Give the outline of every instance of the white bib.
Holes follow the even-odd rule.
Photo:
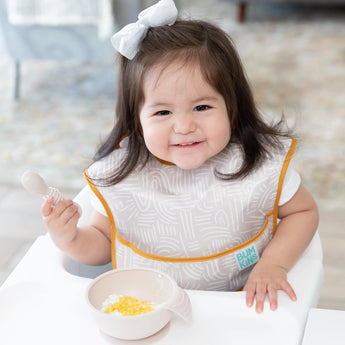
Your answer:
[[[151,267],[165,272],[171,275],[181,287],[190,289],[213,290],[237,290],[243,287],[253,266],[259,259],[262,252],[271,239],[277,226],[278,202],[285,174],[296,145],[296,140],[284,140],[284,150],[267,159],[263,165],[245,178],[231,181],[221,180],[215,176],[215,171],[226,173],[237,171],[242,161],[242,152],[236,144],[232,144],[199,168],[191,170],[184,170],[172,165],[166,165],[152,157],[143,169],[134,172],[121,182],[113,186],[105,187],[89,181],[91,187],[104,206],[111,224],[113,248],[112,259],[114,268],[131,267]],[[125,147],[121,147],[103,159],[93,164],[87,171],[87,176],[93,180],[106,176],[120,164]]]

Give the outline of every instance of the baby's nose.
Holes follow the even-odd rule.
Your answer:
[[[179,114],[181,115],[176,115],[174,119],[174,129],[175,133],[183,134],[187,134],[191,132],[195,131],[196,127],[196,123],[195,123],[193,115],[189,114]]]

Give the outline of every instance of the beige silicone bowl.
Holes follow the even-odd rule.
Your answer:
[[[107,272],[94,279],[87,289],[86,297],[94,319],[101,331],[113,337],[121,339],[132,340],[144,338],[153,335],[165,326],[175,313],[187,322],[191,317],[191,306],[189,298],[185,291],[179,287],[171,277],[162,272],[150,269],[132,268],[134,269],[118,269]],[[133,316],[124,316],[117,314],[106,314],[101,311],[102,304],[111,294],[132,296],[142,300],[147,300],[155,303],[156,307],[153,311],[144,314]]]

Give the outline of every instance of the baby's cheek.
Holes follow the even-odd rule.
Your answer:
[[[161,131],[157,131],[151,130],[146,132],[146,135],[144,132],[144,141],[147,148],[153,155],[157,155],[161,154],[163,150],[167,147],[168,143],[168,139],[167,135],[164,135]]]

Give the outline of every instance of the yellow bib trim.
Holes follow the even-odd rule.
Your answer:
[[[275,202],[274,206],[273,215],[274,219],[273,220],[273,235],[274,235],[277,229],[278,212],[280,196],[281,196],[282,189],[286,173],[287,170],[297,145],[297,139],[293,138],[289,149],[284,161],[281,171],[278,183],[277,193]]]
[[[91,189],[99,199],[101,202],[105,210],[109,220],[111,228],[111,251],[112,265],[113,269],[117,269],[116,260],[116,242],[115,237],[117,233],[117,230],[115,226],[115,222],[111,211],[110,208],[102,195],[94,184],[90,177],[88,175],[86,170],[84,173],[84,177]]]

